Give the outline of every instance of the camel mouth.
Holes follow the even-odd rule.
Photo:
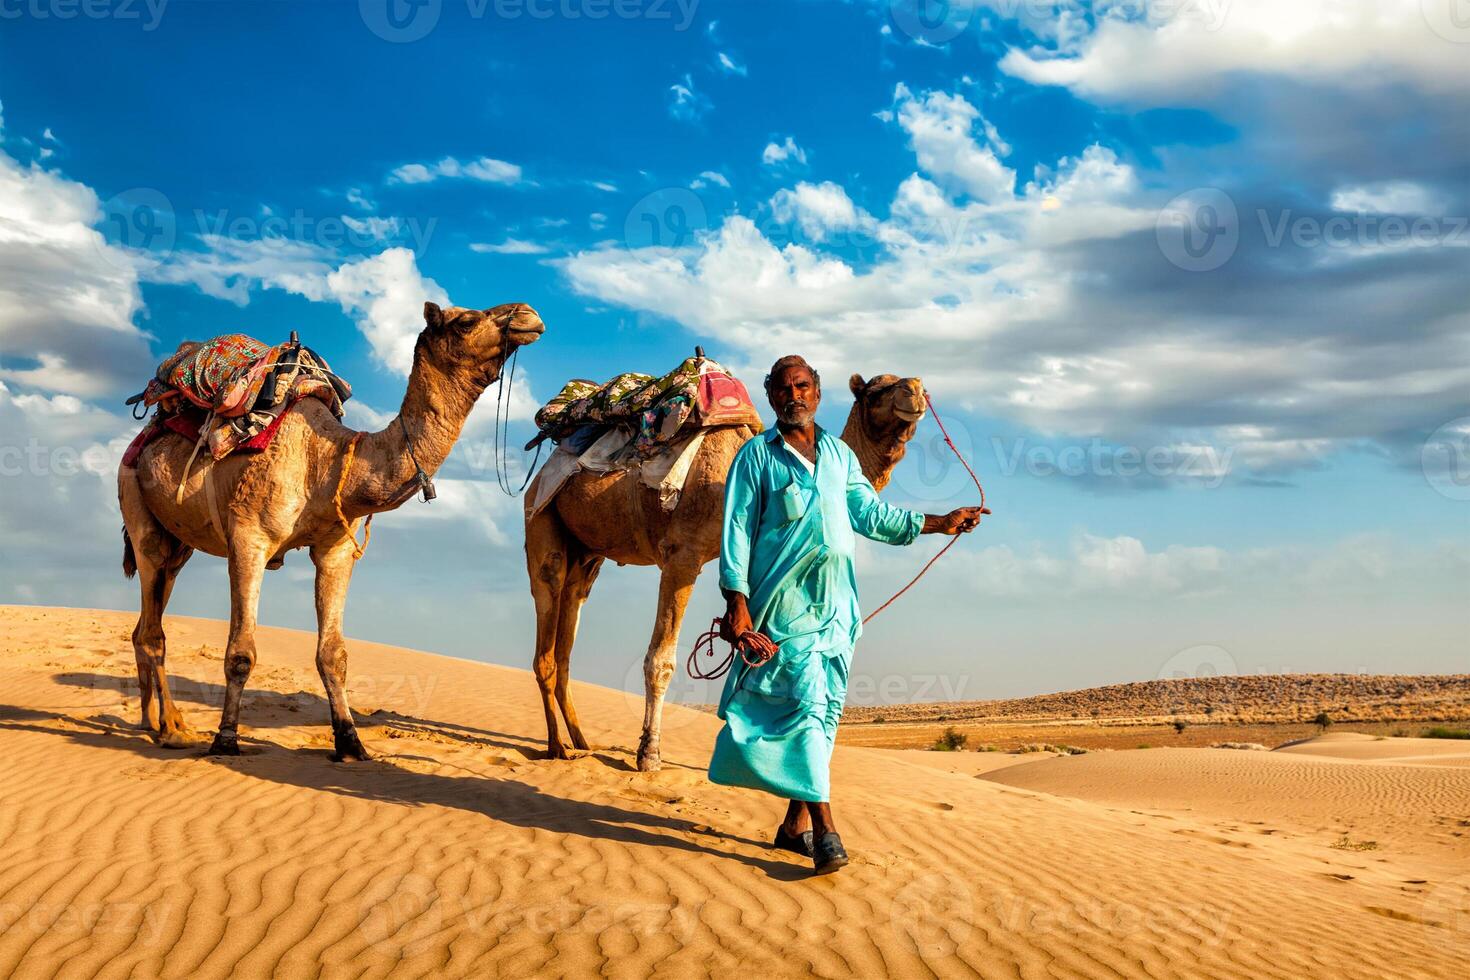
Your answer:
[[[917,408],[910,409],[896,406],[893,411],[896,417],[905,422],[914,423],[918,422],[924,416],[924,408],[921,406]]]

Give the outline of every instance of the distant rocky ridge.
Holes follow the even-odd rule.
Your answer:
[[[1470,674],[1434,675],[1281,674],[1169,679],[1113,685],[1016,699],[847,707],[843,723],[954,721],[1076,721],[1184,719],[1194,723],[1249,723],[1310,722],[1322,711],[1334,721],[1458,721],[1470,719]]]

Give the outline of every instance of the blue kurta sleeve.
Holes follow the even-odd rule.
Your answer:
[[[760,500],[759,463],[755,453],[747,450],[755,444],[753,440],[734,458],[726,479],[719,580],[721,589],[751,595],[749,580],[749,563],[753,539],[758,529]]]
[[[855,531],[865,537],[888,544],[899,545],[910,545],[920,534],[924,521],[923,513],[894,506],[881,500],[872,485],[862,472],[856,456],[848,452],[848,467],[847,503],[851,525]]]

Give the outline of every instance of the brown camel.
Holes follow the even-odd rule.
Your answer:
[[[178,572],[196,549],[228,560],[232,613],[224,662],[226,688],[220,725],[209,752],[234,756],[239,753],[237,729],[241,695],[256,660],[255,629],[258,598],[265,569],[278,566],[286,551],[307,546],[316,569],[315,590],[319,632],[316,663],[328,697],[335,743],[334,760],[368,758],[357,733],[345,691],[347,655],[342,632],[342,613],[355,559],[355,539],[365,516],[398,508],[418,491],[417,467],[433,475],[447,458],[475,401],[498,376],[512,349],[535,341],[545,328],[530,305],[511,304],[484,311],[424,304],[426,327],[416,343],[412,370],[399,414],[382,432],[358,434],[343,426],[320,400],[308,398],[287,414],[269,448],[257,454],[237,454],[190,469],[180,505],[175,496],[193,447],[185,437],[171,434],[148,444],[134,466],[119,469],[119,497],[125,525],[124,572],[140,574],[142,605],[133,640],[141,693],[142,725],[164,745],[181,746],[201,740],[185,724],[171,697],[166,676],[162,617]],[[340,506],[349,526],[340,521],[335,498],[341,480]]]
[[[527,565],[537,618],[534,670],[542,698],[548,733],[548,752],[554,758],[568,758],[552,703],[555,698],[574,748],[588,750],[569,691],[569,663],[581,610],[604,560],[633,565],[656,565],[661,571],[657,616],[644,664],[645,714],[637,760],[640,771],[658,770],[663,699],[675,667],[675,656],[684,609],[703,565],[719,555],[726,474],[737,451],[754,434],[748,427],[714,428],[705,436],[673,512],[663,511],[656,491],[643,486],[638,473],[579,473],[566,483],[553,502],[526,520]],[[926,409],[921,380],[884,374],[867,381],[853,374],[849,385],[856,399],[842,435],[876,489],[885,487]]]

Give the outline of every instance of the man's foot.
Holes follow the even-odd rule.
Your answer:
[[[816,875],[823,875],[835,872],[849,863],[849,857],[843,846],[839,835],[835,832],[827,832],[815,841],[813,855]]]
[[[772,845],[778,849],[783,849],[808,858],[813,857],[813,832],[809,830],[794,834],[789,834],[783,824],[778,828]]]

